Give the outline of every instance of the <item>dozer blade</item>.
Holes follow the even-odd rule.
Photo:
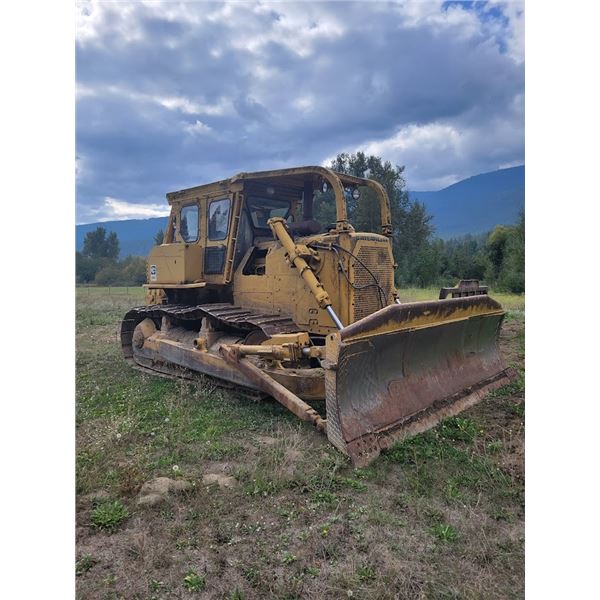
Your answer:
[[[454,415],[482,400],[488,392],[511,381],[516,373],[503,365],[498,346],[499,331],[505,313],[500,305],[486,295],[389,306],[327,337],[326,404],[328,438],[340,450],[350,456],[355,466],[364,466],[373,460],[380,452],[396,441],[431,428],[444,418]]]

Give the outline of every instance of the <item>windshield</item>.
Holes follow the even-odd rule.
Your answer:
[[[290,203],[287,201],[273,198],[269,198],[254,196],[247,198],[247,205],[253,226],[256,228],[269,229],[267,222],[270,218],[277,217],[287,218],[290,208]]]

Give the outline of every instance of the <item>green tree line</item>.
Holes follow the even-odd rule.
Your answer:
[[[423,264],[419,277],[411,283],[420,286],[437,284],[444,285],[452,284],[459,279],[478,279],[492,286],[495,290],[516,293],[525,293],[525,227],[524,216],[522,213],[516,225],[510,226],[498,225],[491,232],[477,236],[469,235],[448,240],[434,239],[425,244],[420,255]]]
[[[364,178],[374,179],[384,186],[389,197],[392,216],[393,232],[392,245],[397,267],[395,276],[397,287],[410,286],[425,287],[435,285],[451,285],[460,279],[478,279],[492,286],[497,290],[521,293],[525,291],[525,233],[524,214],[514,226],[497,225],[490,233],[476,236],[470,235],[455,239],[443,240],[435,236],[432,218],[422,203],[410,199],[406,188],[403,166],[394,165],[378,157],[358,152],[354,154],[341,153],[328,165],[335,171]],[[373,191],[363,188],[357,201],[348,193],[346,198],[349,218],[356,230],[381,233],[379,205]],[[331,190],[317,195],[315,202],[315,217],[321,222],[335,222],[335,209]]]
[[[478,279],[500,291],[523,293],[525,289],[525,230],[524,215],[512,226],[498,225],[490,233],[443,240],[435,236],[432,218],[423,204],[409,198],[404,178],[404,168],[363,152],[354,154],[340,153],[329,166],[335,171],[376,180],[384,186],[390,199],[393,229],[392,245],[397,267],[395,276],[397,287],[416,286],[420,287],[453,285],[460,279]],[[108,234],[103,227],[86,234],[82,251],[76,253],[76,274],[78,283],[95,283],[99,285],[140,285],[146,282],[146,258],[130,256],[119,262],[119,241],[115,233]],[[379,205],[372,190],[363,187],[358,200],[347,194],[347,206],[350,220],[356,230],[381,233]],[[335,207],[331,190],[324,193],[317,192],[314,203],[316,219],[322,223],[335,222]],[[155,245],[163,242],[163,233],[159,230],[154,239]]]
[[[98,228],[86,234],[83,247],[81,252],[76,252],[76,278],[78,283],[88,284],[93,283],[99,285],[130,286],[141,285],[146,282],[146,259],[138,256],[129,256],[122,260],[118,260],[119,252],[119,241],[116,233],[112,232],[107,235],[106,229],[102,227]]]

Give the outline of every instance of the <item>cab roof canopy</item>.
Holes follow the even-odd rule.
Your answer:
[[[346,175],[321,166],[305,166],[283,169],[254,172],[245,172],[239,173],[231,178],[173,192],[167,194],[169,205],[181,199],[195,195],[209,194],[213,192],[225,192],[233,185],[247,181],[251,181],[259,183],[271,183],[283,185],[289,188],[304,189],[305,184],[310,183],[318,189],[324,180],[334,192],[338,223],[347,223],[347,216],[344,187],[367,186],[374,191],[378,199],[380,206],[383,232],[387,235],[391,235],[391,218],[388,195],[381,184],[373,180]]]
[[[230,178],[221,180],[168,193],[167,197],[169,201],[174,200],[183,195],[188,196],[194,193],[202,194],[217,189],[224,190],[234,183],[242,181],[267,181],[274,180],[287,187],[303,188],[305,182],[310,181],[316,184],[325,179],[335,189],[335,180],[339,181],[344,186],[352,186],[369,185],[370,180],[356,177],[336,172],[321,166],[305,166],[292,168],[253,172],[241,172]]]

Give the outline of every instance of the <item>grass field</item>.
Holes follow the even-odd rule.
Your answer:
[[[133,371],[122,359],[117,335],[120,321],[128,307],[144,303],[141,288],[77,288],[77,348],[77,598],[213,598],[217,599],[424,598],[521,598],[524,594],[524,378],[490,396],[484,403],[396,447],[367,468],[355,470],[322,436],[272,401],[254,403],[207,381],[195,386]],[[493,294],[508,310],[500,344],[507,361],[524,373],[524,296]],[[192,483],[191,488],[156,506],[141,507],[136,502],[142,484],[158,475]],[[409,289],[401,292],[402,301],[435,298],[438,291]],[[207,473],[230,483],[231,487],[202,483]]]

